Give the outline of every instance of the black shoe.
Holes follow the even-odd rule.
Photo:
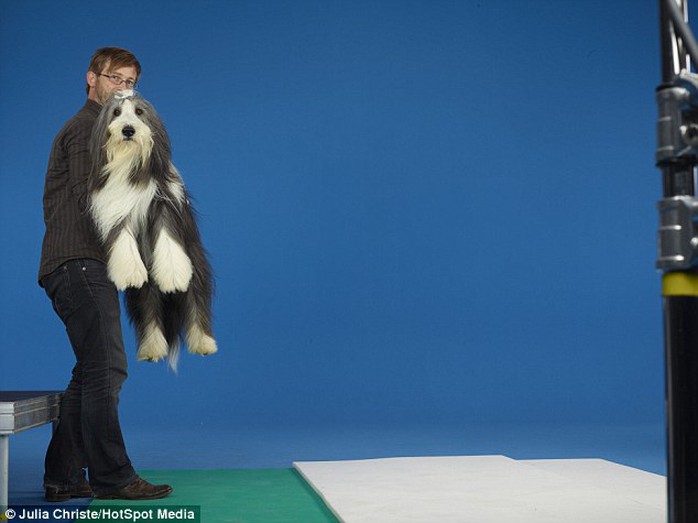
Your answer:
[[[153,485],[142,479],[143,478],[139,478],[131,483],[119,489],[103,494],[96,496],[96,499],[115,499],[138,500],[148,500],[164,498],[170,494],[173,490],[171,486],[167,485]]]
[[[57,502],[66,501],[72,498],[93,498],[93,493],[88,482],[83,480],[80,484],[72,487],[66,488],[45,485],[45,499],[49,502]]]

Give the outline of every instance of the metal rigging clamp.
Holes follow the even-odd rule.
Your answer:
[[[659,86],[657,90],[657,99],[659,111],[658,131],[658,146],[656,154],[657,167],[671,173],[665,180],[671,180],[672,188],[665,187],[665,195],[672,194],[658,202],[659,215],[658,250],[657,268],[666,271],[684,271],[698,268],[698,198],[694,197],[696,182],[696,167],[698,163],[698,75],[683,70],[671,83]]]

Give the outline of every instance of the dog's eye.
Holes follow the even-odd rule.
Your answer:
[[[143,114],[143,109],[139,108],[136,108],[135,111],[136,115],[140,115],[139,116]]]
[[[113,116],[117,117],[120,116],[121,112],[122,111],[118,108],[115,108],[113,112]]]

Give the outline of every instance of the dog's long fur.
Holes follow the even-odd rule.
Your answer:
[[[162,122],[152,106],[141,96],[133,91],[120,91],[103,108],[94,126],[90,147],[93,165],[88,183],[89,209],[99,236],[105,247],[109,277],[119,290],[125,290],[127,314],[135,327],[138,339],[138,360],[157,361],[167,357],[171,368],[176,369],[180,340],[182,336],[190,352],[205,355],[218,351],[211,326],[212,272],[202,245],[188,193],[178,172],[171,160],[170,142]]]

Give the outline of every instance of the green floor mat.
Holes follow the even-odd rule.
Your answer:
[[[109,511],[102,519],[91,519],[91,521],[200,521],[206,523],[333,523],[339,522],[312,489],[294,469],[251,469],[247,470],[177,470],[143,471],[139,474],[149,482],[156,484],[167,483],[175,489],[167,498],[151,501],[94,500],[88,509],[105,509]],[[162,509],[175,511],[169,519],[163,518]],[[191,519],[193,513],[197,518]]]

